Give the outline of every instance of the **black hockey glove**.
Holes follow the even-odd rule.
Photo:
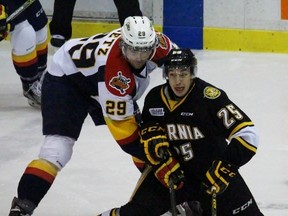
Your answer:
[[[0,41],[1,41],[7,37],[10,27],[10,26],[11,25],[6,22],[7,16],[4,5],[0,4]]]
[[[179,162],[175,159],[169,151],[170,150],[166,150],[163,157],[162,161],[159,165],[153,166],[154,172],[154,174],[159,181],[166,187],[169,188],[170,186],[170,181],[174,182],[173,183],[173,188],[177,190],[183,187],[185,179],[184,173],[180,166]]]
[[[149,123],[142,125],[141,124],[140,135],[140,141],[141,145],[144,150],[147,161],[149,163],[152,165],[157,165],[162,161],[163,157],[162,152],[166,149],[168,149],[169,145],[167,138],[165,129],[158,124],[159,123],[150,122]]]
[[[229,185],[230,182],[232,178],[236,175],[238,168],[236,166],[224,161],[218,160],[214,160],[211,167],[209,169],[206,173],[206,177],[202,183],[205,189],[208,194],[211,194],[211,190],[213,186],[216,188],[216,193],[219,194],[223,193]]]

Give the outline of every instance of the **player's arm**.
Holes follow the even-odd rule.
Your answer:
[[[169,39],[166,35],[160,32],[156,32],[157,34],[158,42],[159,42],[155,52],[151,60],[154,62],[160,67],[164,64],[165,61],[167,56],[171,49],[179,47],[174,43],[174,42]]]
[[[211,193],[212,186],[216,187],[216,192],[219,194],[224,192],[229,185],[231,180],[236,176],[238,172],[238,168],[248,162],[255,154],[257,149],[258,141],[258,136],[255,130],[253,123],[247,119],[247,121],[240,121],[232,131],[229,137],[230,142],[223,154],[212,163],[210,168],[207,171],[204,179],[203,184],[206,189],[207,193]],[[239,111],[238,115],[240,115],[240,109]]]
[[[211,107],[211,118],[213,118],[217,126],[217,131],[219,131],[225,136],[229,143],[221,158],[239,167],[243,165],[249,161],[256,153],[259,142],[258,134],[255,128],[254,124],[248,116],[235,104],[228,98],[224,91],[219,92],[220,96],[214,99],[206,99],[211,103],[207,106]],[[218,91],[216,89],[214,92]]]
[[[107,125],[112,135],[121,148],[122,150],[131,155],[140,159],[143,159],[143,153],[139,147],[139,127],[137,122],[135,116],[131,116],[121,120],[114,120],[108,117],[104,118]]]
[[[175,158],[172,154],[169,149],[169,143],[166,135],[166,131],[164,127],[160,124],[156,122],[142,122],[140,129],[140,141],[141,147],[144,151],[145,155],[145,159],[147,163],[151,165],[154,171],[154,174],[159,181],[166,187],[169,188],[171,180],[173,183],[173,188],[178,189],[182,188],[185,179],[183,170],[181,169],[180,164]]]
[[[258,147],[259,141],[258,133],[257,133],[254,125],[252,121],[247,120],[238,124],[237,125],[232,131],[229,136],[228,139],[230,141],[228,146],[222,157],[226,160],[231,162],[239,167],[247,163],[256,153]]]
[[[224,160],[228,161],[237,166],[240,167],[247,163],[256,153],[259,143],[259,138],[254,124],[248,116],[235,104],[229,100],[226,95],[226,101],[225,105],[220,108],[216,113],[218,121],[221,126],[226,133],[229,144],[226,149],[222,156]]]
[[[141,119],[142,120],[140,130],[140,142],[141,146],[144,150],[145,155],[147,163],[151,165],[154,171],[154,174],[159,181],[166,187],[170,188],[169,184],[172,180],[174,189],[179,189],[183,186],[185,179],[184,173],[179,162],[177,161],[175,157],[169,149],[169,143],[166,132],[165,126],[160,123],[156,119],[152,117],[149,111],[152,100],[155,100],[158,90],[153,89],[149,92],[145,98],[144,105],[142,112]]]
[[[145,156],[148,163],[152,165],[156,165],[160,163],[162,159],[163,153],[167,149],[169,149],[169,144],[167,136],[166,131],[165,125],[161,124],[158,119],[152,116],[149,110],[150,110],[152,103],[154,106],[154,101],[158,99],[157,95],[159,89],[158,87],[156,91],[154,87],[153,89],[149,91],[145,98],[141,117],[140,138],[141,136],[140,143],[144,150]]]
[[[235,177],[238,172],[238,168],[246,163],[255,155],[258,145],[259,139],[253,123],[247,115],[238,107],[232,102],[228,98],[225,92],[218,92],[222,95],[214,101],[216,102],[209,105],[215,108],[212,116],[214,115],[216,124],[218,125],[218,129],[223,132],[226,136],[229,143],[223,154],[218,158],[214,160],[211,166],[206,173],[206,178],[204,178],[203,184],[206,188],[207,193],[211,193],[212,185],[216,188],[216,193],[223,193],[229,185],[231,179]]]

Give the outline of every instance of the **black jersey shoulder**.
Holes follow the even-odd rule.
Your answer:
[[[162,87],[166,85],[167,84],[161,84],[163,85],[159,85],[154,87],[148,92],[147,96],[158,94],[160,94],[160,91]]]
[[[211,102],[216,103],[222,100],[226,100],[228,98],[226,92],[223,90],[203,80],[199,78],[195,78],[195,92],[196,90],[198,95],[199,93],[203,99],[204,99]]]

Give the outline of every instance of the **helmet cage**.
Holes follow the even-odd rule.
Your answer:
[[[124,42],[124,40],[121,40],[120,43],[120,47],[123,48],[131,50],[133,52],[150,52],[154,50],[157,46],[158,43],[153,44],[152,46],[146,47],[132,46]]]

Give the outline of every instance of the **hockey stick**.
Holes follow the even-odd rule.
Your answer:
[[[214,186],[212,186],[211,190],[212,194],[210,195],[212,195],[211,210],[211,215],[213,216],[217,216],[217,200],[216,187]]]
[[[170,198],[171,210],[172,216],[177,216],[176,201],[174,186],[174,183],[172,179],[170,179],[169,182],[169,186]]]
[[[27,0],[26,2],[22,4],[19,8],[12,13],[6,20],[7,23],[12,21],[13,20],[20,14],[25,10],[33,3],[37,0]]]

